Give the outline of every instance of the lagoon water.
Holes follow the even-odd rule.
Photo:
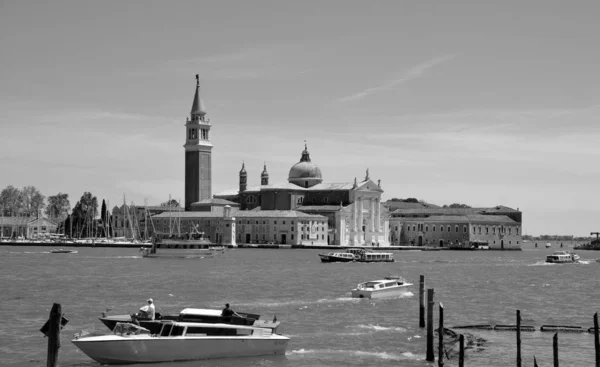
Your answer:
[[[79,248],[77,254],[50,254],[46,247],[0,247],[0,366],[46,366],[47,341],[38,330],[48,318],[53,302],[60,303],[69,322],[61,334],[60,366],[99,366],[70,343],[71,335],[82,330],[98,332],[109,331],[97,318],[108,308],[111,314],[133,313],[151,296],[161,313],[176,313],[184,307],[222,308],[227,301],[236,310],[261,314],[266,319],[276,317],[281,322],[280,331],[291,338],[286,355],[277,357],[244,358],[157,364],[153,366],[294,366],[438,366],[425,360],[426,333],[418,327],[419,300],[418,293],[420,274],[427,276],[427,287],[435,289],[436,311],[434,315],[437,328],[437,304],[443,302],[446,327],[468,324],[515,324],[516,309],[520,309],[524,325],[558,324],[593,327],[593,313],[600,311],[600,264],[594,261],[600,252],[578,251],[584,261],[580,264],[553,265],[544,263],[545,256],[554,250],[529,246],[521,252],[395,251],[396,262],[383,264],[340,263],[320,264],[317,250],[231,249],[221,257],[200,259],[142,259],[136,249]],[[487,340],[482,347],[466,350],[465,366],[515,366],[516,354],[515,332],[467,330],[470,334]],[[395,274],[403,276],[414,285],[412,293],[398,298],[371,300],[350,298],[350,289],[360,282]],[[594,337],[588,333],[559,333],[560,366],[594,366]],[[552,333],[522,333],[523,366],[533,366],[534,354],[540,366],[552,365]],[[446,366],[458,366],[455,358],[444,362]]]

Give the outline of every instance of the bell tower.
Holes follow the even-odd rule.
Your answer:
[[[184,146],[185,154],[185,211],[191,210],[191,204],[204,199],[208,199],[212,197],[211,188],[211,164],[212,144],[210,141],[210,131],[211,125],[209,119],[206,118],[206,111],[200,98],[199,87],[199,77],[196,73],[196,88],[192,108],[190,113],[190,117],[186,119],[185,127],[186,131],[186,141]]]

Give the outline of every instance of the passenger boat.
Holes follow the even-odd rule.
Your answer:
[[[131,324],[118,324],[110,335],[82,337],[71,340],[82,352],[101,364],[125,364],[187,361],[220,358],[243,357],[270,355],[284,355],[289,341],[288,337],[273,333],[272,329],[253,326],[237,325],[217,323],[200,323],[169,321],[163,321],[160,331],[155,334],[148,329]]]
[[[209,239],[204,238],[204,233],[194,228],[192,232],[180,235],[175,235],[171,234],[167,236],[159,234],[155,235],[152,241],[151,248],[145,247],[140,248],[143,257],[156,258],[201,258],[219,255],[225,253],[225,247],[211,243]]]
[[[367,298],[371,299],[376,298],[390,297],[399,296],[408,292],[407,287],[412,286],[412,284],[407,282],[406,280],[398,276],[390,276],[380,280],[374,280],[358,284],[356,288],[352,289],[351,293],[353,298]]]
[[[322,262],[394,262],[393,253],[367,250],[363,248],[353,248],[343,252],[333,252],[318,254]]]
[[[546,260],[547,263],[574,263],[579,261],[580,260],[580,256],[579,255],[569,251],[555,251],[552,255],[547,255]]]
[[[50,250],[50,253],[75,253],[79,252],[77,250],[73,250],[65,249],[59,248],[61,249],[54,249]]]
[[[325,253],[317,255],[321,258],[321,262],[351,262],[356,260],[356,259],[355,255],[349,252],[328,252],[330,253]]]
[[[155,315],[155,320],[140,318],[135,318],[130,315],[107,315],[103,313],[99,320],[112,331],[118,323],[133,323],[137,322],[140,326],[149,330],[151,334],[155,334],[159,332],[162,327],[162,324],[166,321],[191,322],[210,323],[228,323],[236,325],[243,325],[260,327],[273,329],[275,333],[277,327],[280,323],[275,319],[273,321],[259,320],[261,315],[241,312],[237,312],[230,318],[226,318],[221,315],[222,310],[211,309],[185,308],[177,315],[161,315],[158,311]]]

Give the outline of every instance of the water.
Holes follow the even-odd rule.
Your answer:
[[[419,274],[427,276],[427,288],[435,288],[435,300],[444,304],[446,326],[466,324],[514,324],[516,310],[520,308],[524,325],[561,324],[593,327],[593,314],[600,310],[598,278],[600,264],[593,261],[600,253],[578,251],[584,261],[580,264],[546,265],[544,256],[557,249],[527,248],[520,252],[481,251],[477,252],[442,251],[437,252],[395,251],[396,262],[380,264],[343,263],[323,264],[318,259],[319,250],[299,250],[233,249],[219,257],[202,259],[142,259],[136,249],[79,248],[77,254],[52,254],[44,247],[0,247],[0,366],[41,366],[46,364],[47,341],[38,330],[48,318],[53,302],[60,303],[69,322],[61,334],[60,366],[99,366],[70,343],[71,335],[82,330],[101,332],[107,330],[97,317],[109,307],[111,314],[125,314],[138,310],[150,296],[161,313],[176,313],[184,307],[222,308],[227,301],[235,310],[258,313],[267,320],[276,315],[281,324],[280,332],[291,337],[286,356],[157,364],[156,367],[173,366],[438,366],[424,360],[426,345],[425,330],[418,328],[418,294]],[[516,357],[515,332],[467,330],[472,334],[487,340],[483,348],[467,349],[465,366],[514,366]],[[358,283],[388,275],[401,275],[414,284],[412,293],[402,297],[376,300],[352,299],[348,291]],[[592,366],[594,362],[594,334],[559,333],[560,366]],[[522,333],[522,364],[532,366],[534,354],[540,366],[552,364],[552,333],[538,333]],[[445,361],[445,366],[457,366],[458,360]]]

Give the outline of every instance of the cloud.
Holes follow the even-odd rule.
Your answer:
[[[373,94],[376,93],[393,88],[395,86],[411,80],[415,79],[424,75],[426,71],[438,65],[451,60],[456,56],[454,55],[446,55],[426,61],[400,73],[395,77],[377,86],[368,88],[358,93],[338,99],[337,102],[343,103],[358,100]]]

